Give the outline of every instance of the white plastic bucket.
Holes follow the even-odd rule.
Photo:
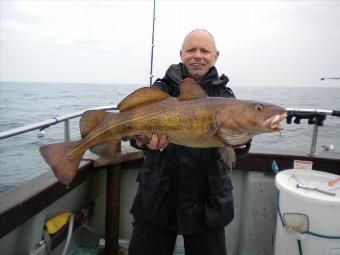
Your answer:
[[[340,176],[323,172],[312,170],[291,169],[280,172],[276,176],[275,184],[279,191],[277,199],[278,210],[276,234],[275,249],[275,255],[340,255],[340,239],[330,239],[340,237],[340,181],[330,186],[329,181],[340,177]],[[296,229],[304,229],[303,223],[294,220],[294,224],[298,224],[294,231],[289,230],[288,217],[294,215],[302,216],[308,219],[308,232],[305,230],[300,231]],[[334,196],[325,194],[319,191],[335,193]],[[305,188],[318,188],[320,191]],[[286,226],[283,228],[282,220]],[[321,235],[316,237],[313,233],[319,235]]]

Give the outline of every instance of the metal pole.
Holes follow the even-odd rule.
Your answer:
[[[317,121],[314,125],[313,133],[312,138],[311,146],[309,155],[311,156],[315,156],[316,154],[316,146],[318,134],[318,130],[319,126],[317,125]]]
[[[68,119],[64,121],[64,141],[66,142],[70,142],[70,123],[69,119]]]
[[[153,3],[153,16],[152,33],[152,41],[151,50],[150,71],[150,86],[152,85],[153,79],[153,60],[154,44],[154,37],[155,21],[156,17],[155,16],[155,12],[156,0],[154,0]]]

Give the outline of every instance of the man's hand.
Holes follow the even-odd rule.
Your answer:
[[[165,149],[169,143],[169,139],[168,136],[164,135],[157,136],[159,135],[155,134],[152,134],[150,141],[146,145],[146,139],[141,139],[141,138],[137,136],[136,139],[136,144],[141,147],[144,143],[150,150],[159,150],[161,151]]]

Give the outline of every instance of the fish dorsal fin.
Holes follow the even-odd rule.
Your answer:
[[[170,97],[169,96],[169,95],[159,89],[150,87],[144,87],[139,89],[138,89],[130,94],[118,104],[118,107],[119,111],[126,111],[138,106],[139,106],[164,100]]]
[[[187,100],[197,98],[203,98],[208,96],[207,94],[194,79],[189,78],[185,78],[180,84],[180,94],[178,98],[180,100]]]
[[[91,131],[109,115],[111,114],[107,112],[102,110],[90,110],[85,112],[84,112],[81,118],[79,123],[81,136],[82,138],[84,137]]]

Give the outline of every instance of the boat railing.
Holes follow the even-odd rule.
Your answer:
[[[69,121],[74,118],[80,117],[83,113],[89,110],[117,110],[117,106],[115,105],[105,105],[107,106],[102,106],[93,108],[89,108],[82,111],[75,112],[68,114],[51,118],[46,120],[27,125],[21,127],[15,128],[5,131],[0,132],[0,140],[10,137],[29,132],[38,129],[42,131],[44,129],[61,122],[64,122],[64,140],[66,141],[70,141],[70,123]]]
[[[81,116],[85,111],[92,110],[117,110],[117,105],[107,105],[93,108],[89,108],[84,110],[52,118],[42,121],[16,128],[11,129],[6,131],[0,132],[0,140],[17,135],[39,129],[41,131],[44,129],[64,121],[64,141],[70,141],[70,119],[76,118]],[[292,121],[296,124],[300,124],[301,119],[308,119],[308,124],[312,125],[313,123],[314,126],[311,145],[309,155],[311,156],[315,156],[316,150],[316,146],[318,134],[318,130],[319,126],[322,126],[324,121],[328,115],[333,116],[340,117],[340,110],[315,109],[295,108],[286,108],[287,114],[287,123],[291,125]]]

